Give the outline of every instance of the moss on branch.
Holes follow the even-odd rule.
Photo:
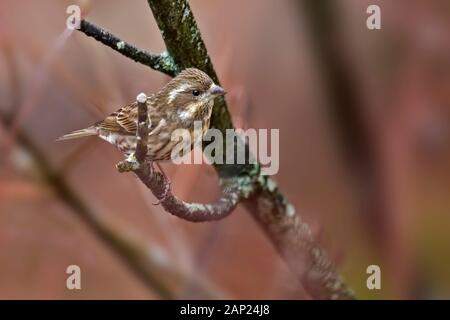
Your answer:
[[[309,226],[301,220],[293,205],[288,202],[272,179],[261,175],[259,164],[238,165],[215,164],[216,169],[222,181],[227,180],[237,189],[230,193],[233,197],[225,204],[231,211],[242,198],[245,204],[255,219],[261,226],[303,286],[313,298],[322,299],[353,299],[353,293],[342,280],[323,249],[313,239]],[[195,67],[208,73],[216,83],[220,83],[217,76],[187,0],[148,0],[149,4],[166,45],[170,71],[176,74],[184,68]],[[215,102],[210,126],[223,132],[234,127],[224,97]],[[117,50],[117,39],[110,37],[113,41],[105,41],[109,37],[91,35],[98,40],[134,60],[150,66],[161,57],[150,54],[148,60],[137,55],[139,61],[133,57],[135,50],[130,48],[129,52]],[[140,172],[141,168],[135,171],[145,184],[150,172]],[[149,189],[155,189],[157,194],[163,194],[163,183],[157,183]],[[207,211],[203,206],[199,212],[202,216]],[[169,211],[171,206],[164,206]],[[162,175],[155,175],[161,179]],[[159,71],[167,73],[164,69]],[[219,210],[223,212],[228,210]]]

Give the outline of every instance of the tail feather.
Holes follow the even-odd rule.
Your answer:
[[[61,141],[79,138],[89,136],[96,135],[98,134],[97,129],[93,126],[87,128],[73,131],[58,138],[56,141]]]

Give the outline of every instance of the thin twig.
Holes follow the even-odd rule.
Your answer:
[[[147,101],[147,96],[142,93],[137,96],[136,100],[138,107],[138,122],[136,134],[137,139],[136,152],[136,158],[139,163],[144,162],[148,151],[147,144],[149,132],[149,128],[151,125],[150,120],[148,114],[148,109],[146,101]]]
[[[301,221],[294,208],[281,193],[273,180],[261,175],[260,164],[240,165],[230,165],[218,164],[214,165],[221,179],[223,194],[222,198],[214,205],[189,204],[177,199],[167,188],[167,181],[163,175],[153,171],[151,164],[145,162],[136,166],[134,164],[130,167],[162,203],[167,211],[189,221],[208,221],[222,218],[231,212],[240,200],[246,199],[245,204],[253,216],[260,224],[275,246],[286,261],[293,273],[297,275],[301,283],[313,298],[322,299],[354,299],[352,291],[348,288],[334,268],[326,253],[314,240],[308,225]],[[196,67],[208,73],[217,84],[219,82],[187,0],[148,0],[154,16],[165,42],[168,54],[179,70],[190,67]],[[221,98],[215,104],[210,125],[224,132],[233,127],[225,99]],[[131,52],[120,52],[126,56],[138,62],[147,61],[146,59],[136,60]],[[101,35],[96,35],[96,39],[112,47]],[[113,36],[113,45],[123,41]]]
[[[192,280],[192,275],[183,270],[178,268],[168,259],[162,259],[159,253],[133,230],[128,230],[116,223],[112,223],[106,216],[96,211],[77,194],[69,185],[61,174],[53,168],[48,158],[20,128],[17,134],[17,143],[28,152],[34,165],[44,180],[52,189],[58,197],[62,201],[88,226],[93,230],[94,234],[106,244],[135,275],[139,277],[148,288],[162,298],[177,298],[178,293],[183,289],[183,284],[194,281],[200,296],[216,299],[225,297],[223,293],[200,274]],[[8,114],[0,111],[0,122],[8,127],[12,119]]]
[[[144,161],[135,172],[140,179],[152,192],[167,212],[186,220],[193,222],[201,222],[219,220],[224,218],[232,212],[241,199],[240,193],[238,187],[232,187],[231,180],[228,188],[222,188],[222,195],[214,204],[188,203],[178,198],[170,190],[167,190],[168,181],[164,175],[153,170],[150,163]]]
[[[165,52],[158,54],[151,53],[140,49],[120,39],[109,32],[85,20],[81,20],[80,27],[78,30],[90,37],[92,37],[98,41],[136,62],[146,65],[153,69],[164,73],[170,76],[175,76],[178,70],[170,55]]]
[[[169,182],[164,174],[155,171],[151,160],[146,158],[147,150],[148,129],[150,120],[147,113],[146,95],[142,93],[136,97],[138,108],[138,126],[136,134],[137,139],[136,152],[132,156],[118,164],[119,171],[133,171],[140,179],[152,192],[167,212],[186,220],[193,222],[200,222],[218,220],[228,216],[233,210],[241,199],[241,194],[238,186],[234,185],[235,179],[221,180],[224,185],[222,188],[223,194],[214,204],[188,203],[178,198],[171,192]]]
[[[227,166],[215,164],[220,178],[231,177],[246,183],[238,183],[241,192],[246,192],[251,198],[244,202],[254,218],[258,221],[287,263],[294,274],[298,276],[300,282],[308,291],[313,298],[324,299],[353,299],[353,294],[337,273],[327,255],[313,239],[308,225],[300,220],[293,205],[289,203],[280,191],[273,180],[261,175],[259,164],[240,167],[235,165]],[[192,67],[200,68],[209,74],[219,83],[217,77],[189,5],[186,0],[147,0],[163,36],[167,50],[177,64],[183,68]],[[214,108],[211,122],[211,126],[219,129],[223,132],[233,127],[225,99],[220,99]],[[306,268],[298,268],[301,263]]]

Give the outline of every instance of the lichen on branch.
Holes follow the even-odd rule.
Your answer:
[[[138,48],[120,39],[108,31],[97,26],[85,20],[81,20],[80,27],[78,30],[88,36],[93,38],[116,51],[133,60],[134,61],[148,66],[155,70],[162,72],[170,76],[176,75],[179,71],[179,69],[170,55],[166,52],[159,54],[155,54]]]
[[[186,203],[176,198],[167,188],[167,181],[163,174],[154,171],[150,163],[143,161],[134,171],[145,185],[153,192],[167,211],[189,221],[207,221],[222,218],[230,213],[241,200],[260,225],[300,282],[313,299],[354,299],[353,293],[338,274],[326,253],[313,238],[309,227],[299,216],[272,179],[261,175],[260,164],[240,165],[232,165],[218,164],[214,165],[221,179],[223,196],[214,204],[210,205]],[[146,57],[141,56],[144,52],[129,45],[110,34],[106,38],[103,34],[95,35],[82,31],[135,61],[140,62],[162,72],[176,74],[184,68],[195,67],[209,74],[216,84],[220,83],[211,61],[187,0],[148,0],[149,4],[166,45],[170,68],[158,69],[154,67],[155,63],[161,56],[150,54]],[[230,115],[224,98],[219,98],[215,103],[211,120],[211,126],[222,131],[233,128]],[[131,50],[117,50],[117,43],[123,43],[123,47]],[[94,34],[96,29],[91,27]]]

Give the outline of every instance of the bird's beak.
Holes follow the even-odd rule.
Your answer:
[[[221,96],[226,94],[226,93],[223,88],[217,85],[213,84],[209,90],[211,95],[216,96]]]

